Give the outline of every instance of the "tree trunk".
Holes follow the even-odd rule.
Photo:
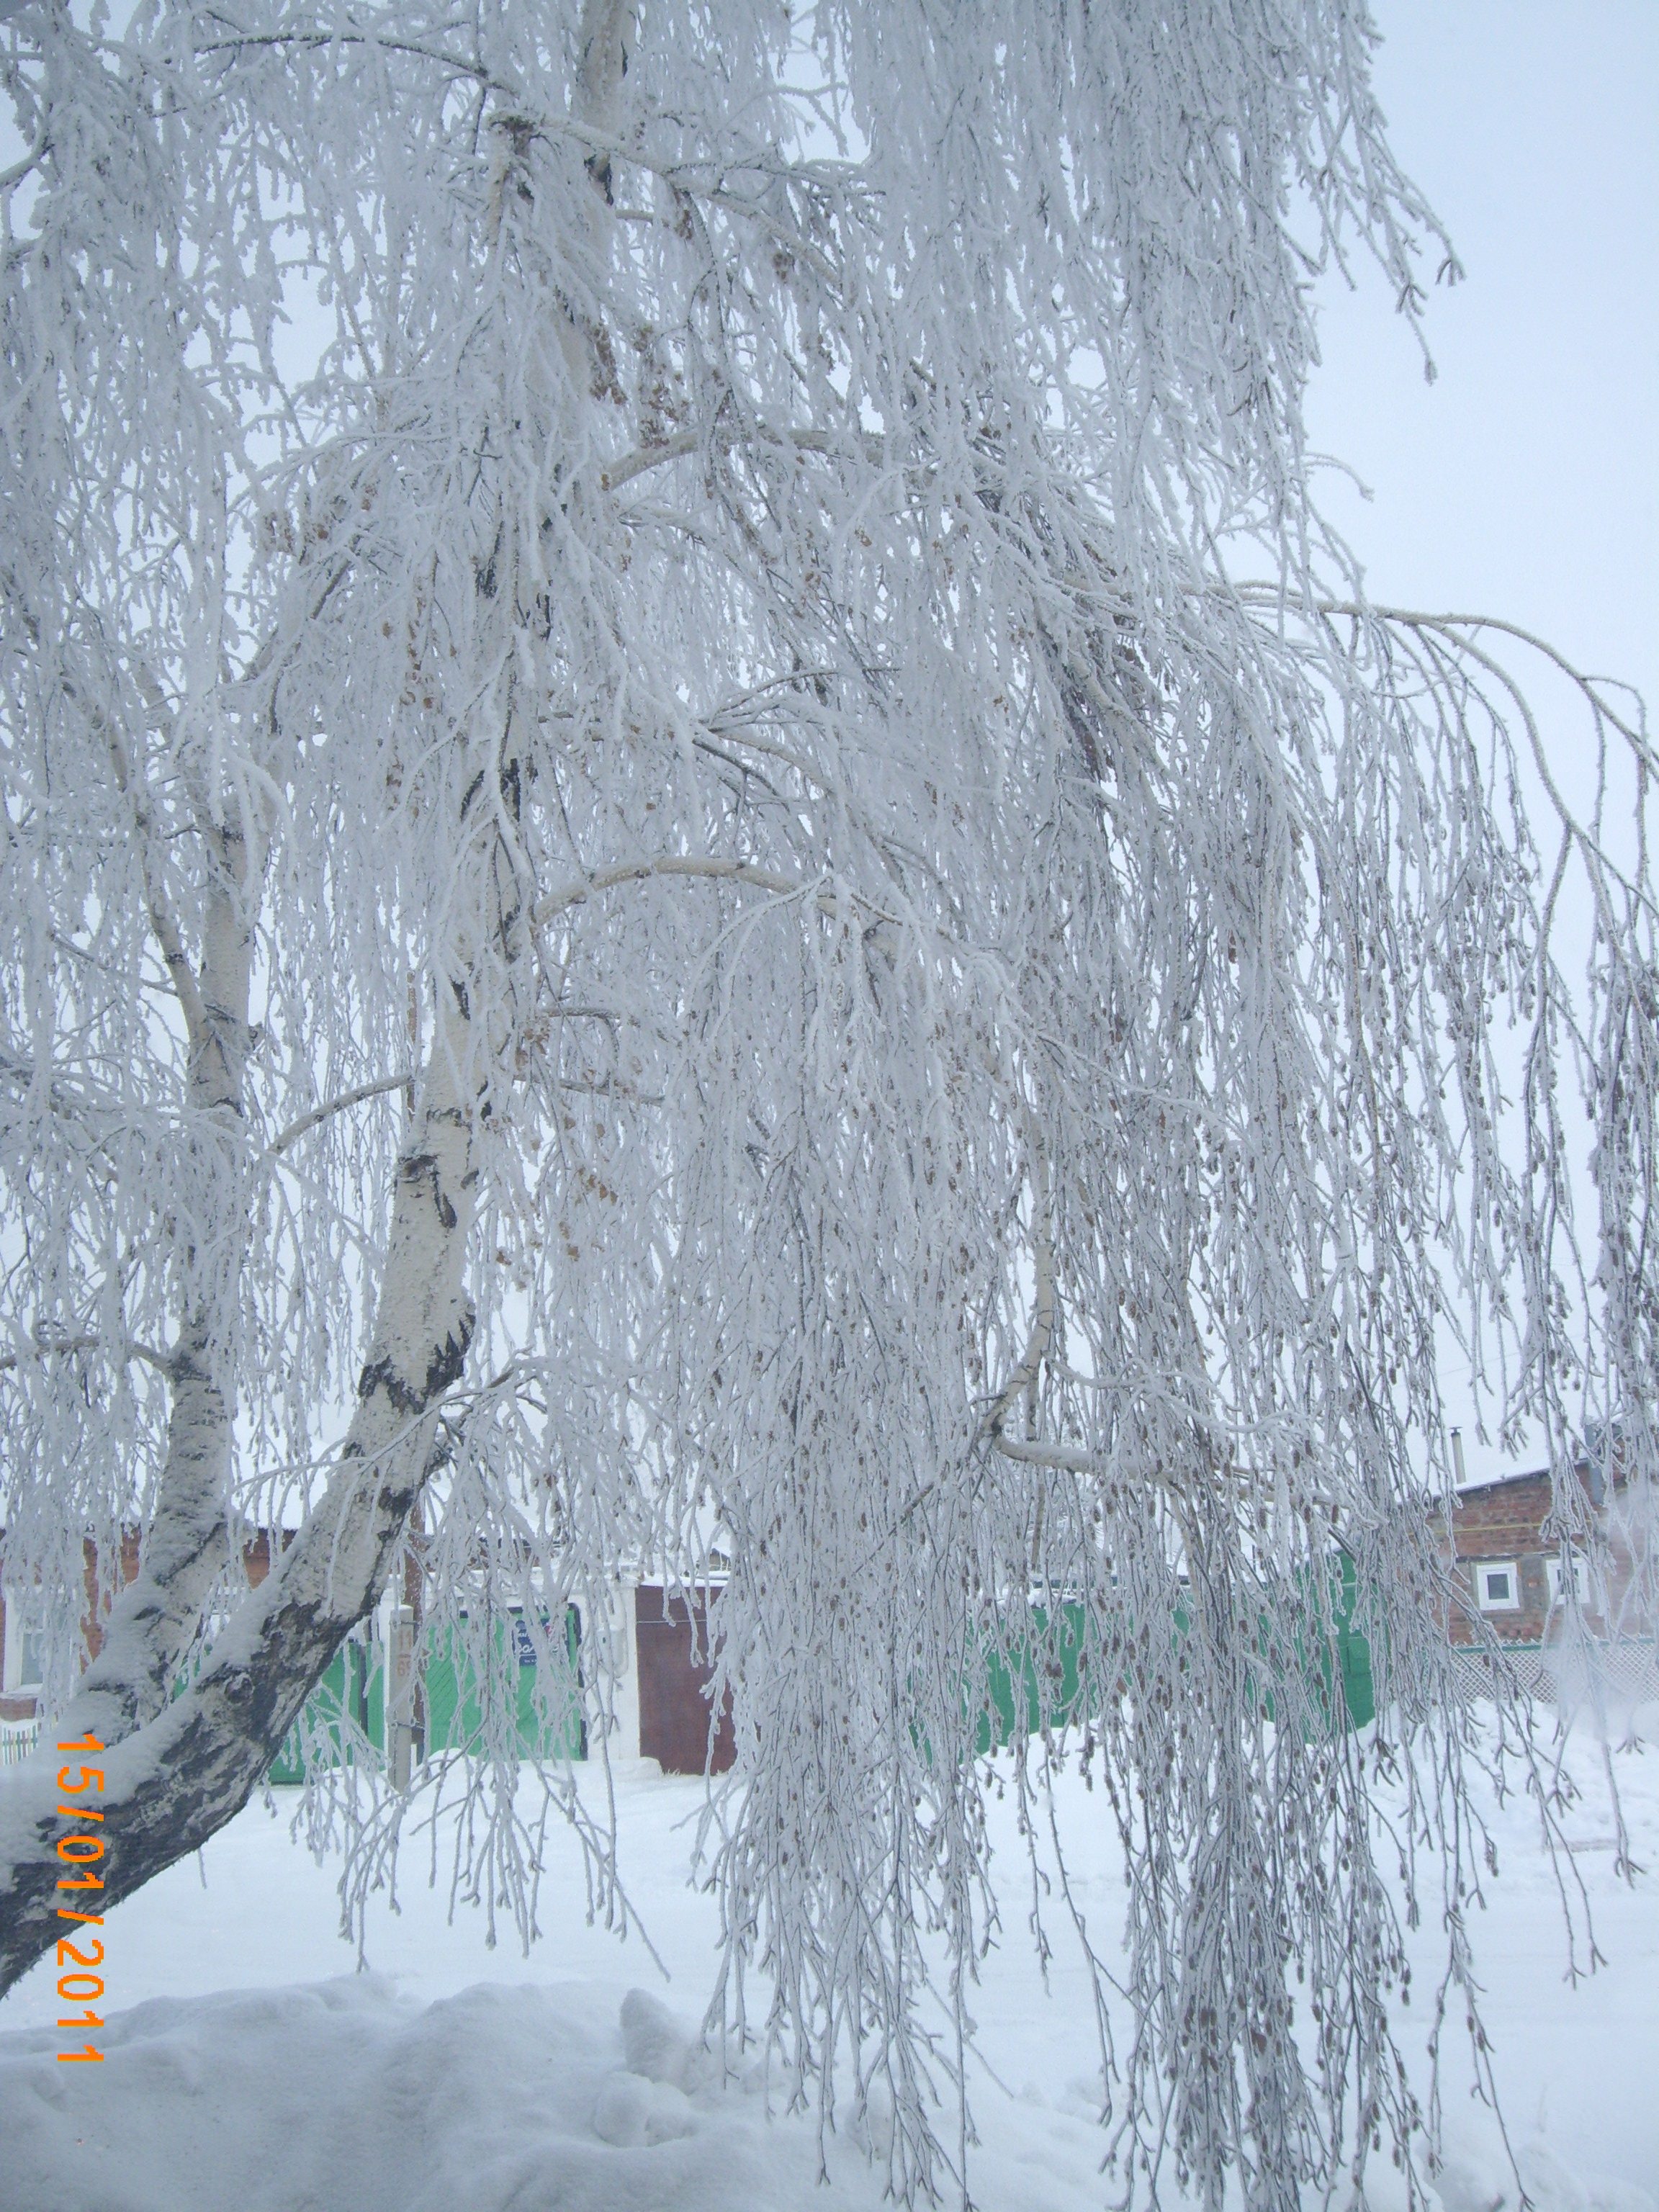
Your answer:
[[[210,1307],[198,1299],[185,1312],[170,1357],[171,1402],[167,1454],[137,1577],[117,1594],[97,1653],[77,1688],[69,1735],[94,1735],[106,1744],[123,1739],[160,1711],[202,1618],[204,1602],[227,1555],[226,1497],[235,1407],[225,1388]],[[221,1216],[224,1247],[234,1255],[233,1276],[217,1286],[220,1310],[234,1305],[248,1243],[248,1184],[244,1127],[252,928],[244,840],[221,830],[216,836],[221,866],[207,896],[199,988],[184,999],[190,1051],[185,1097],[201,1141],[223,1148],[212,1170],[225,1191]]]
[[[329,1488],[295,1543],[220,1634],[194,1683],[133,1726],[126,1715],[151,1699],[149,1662],[132,1660],[135,1650],[165,1648],[164,1621],[184,1608],[167,1604],[166,1579],[111,1619],[117,1632],[112,1666],[92,1670],[33,1759],[0,1782],[0,1995],[11,1985],[64,1930],[58,1909],[101,1912],[204,1842],[246,1804],[343,1637],[380,1600],[402,1530],[427,1473],[438,1407],[463,1367],[473,1321],[463,1293],[463,1267],[474,1203],[473,1101],[464,1094],[465,1023],[456,1017],[440,1032],[425,1086],[425,1103],[398,1159],[391,1238],[369,1358],[361,1375],[354,1416]],[[72,1758],[102,1768],[104,1790],[85,1800],[101,1814],[100,1888],[58,1889],[70,1873],[55,1850],[67,1824],[59,1808],[58,1743],[92,1735],[110,1748]],[[200,1562],[181,1532],[173,1583],[199,1581]],[[228,1417],[222,1407],[204,1415],[209,1431]]]

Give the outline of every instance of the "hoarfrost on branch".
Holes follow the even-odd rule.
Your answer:
[[[434,1614],[489,1674],[504,1607],[552,1648],[580,1601],[596,1753],[611,1695],[605,1589],[628,1562],[690,1583],[721,1559],[720,1681],[733,1696],[739,1768],[707,1841],[726,1941],[713,2023],[776,2045],[801,2097],[891,2094],[896,2188],[960,2182],[968,2128],[940,2129],[929,2084],[960,2079],[975,1960],[996,1929],[976,1744],[998,1654],[1035,1653],[1033,1754],[1011,1769],[1035,1828],[1050,1758],[1091,1757],[1127,1850],[1131,2036],[1105,2074],[1113,2153],[1276,2208],[1417,2124],[1385,2010],[1403,1960],[1367,1765],[1400,1758],[1449,1918],[1449,1978],[1468,1978],[1461,1912],[1477,1877],[1425,1486],[1445,1476],[1437,1357],[1461,1340],[1506,1425],[1540,1424],[1564,1472],[1587,1413],[1619,1416],[1633,1480],[1653,1462],[1656,967],[1646,733],[1613,689],[1577,678],[1595,775],[1559,772],[1511,673],[1528,642],[1474,621],[1375,609],[1313,506],[1301,415],[1317,270],[1372,254],[1410,317],[1451,252],[1382,138],[1353,1],[649,6],[142,3],[119,32],[33,0],[0,33],[19,156],[0,178],[1,1133],[5,1572],[64,1595],[51,1650],[66,1728],[107,1740],[112,1899],[204,1839],[248,1797],[333,1651],[419,1549]],[[493,1758],[470,1765],[456,1877],[529,1929],[537,1905],[507,1696],[486,1701]],[[55,1868],[45,1765],[0,1793],[0,1985],[46,1944]],[[1345,1557],[1380,1680],[1376,1739],[1334,1731],[1329,1704]],[[405,1806],[347,1770],[317,1812],[347,1822],[349,1899],[387,1869]],[[106,1579],[135,1522],[144,1559],[75,1682],[83,1537]],[[1563,1085],[1591,1114],[1595,1224],[1574,1225]],[[1063,1619],[1085,1680],[1086,1741],[1061,1731],[1050,1674]],[[245,1589],[242,1540],[303,1523],[268,1582]],[[1565,973],[1552,934],[1569,898],[1589,933]],[[601,1823],[591,1903],[622,1911]]]

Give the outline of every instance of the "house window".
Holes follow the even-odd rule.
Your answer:
[[[1558,1554],[1547,1561],[1550,1605],[1553,1609],[1567,1603],[1568,1580],[1560,1558]],[[1583,1557],[1575,1553],[1571,1559],[1571,1588],[1580,1607],[1589,1607],[1589,1593],[1587,1562]]]
[[[1480,1610],[1490,1613],[1520,1610],[1521,1601],[1518,1568],[1514,1561],[1478,1563],[1474,1568],[1476,1602]]]
[[[45,1640],[39,1628],[33,1626],[14,1595],[9,1595],[5,1614],[5,1650],[0,1656],[0,1689],[10,1694],[40,1689]]]

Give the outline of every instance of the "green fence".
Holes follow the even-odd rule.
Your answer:
[[[307,1702],[301,1722],[292,1729],[268,1772],[270,1782],[289,1785],[303,1782],[305,1769],[302,1745],[310,1745],[313,1766],[351,1764],[365,1754],[381,1761],[385,1749],[385,1670],[379,1650],[365,1644],[349,1640],[335,1655]]]
[[[1065,1600],[1051,1630],[1048,1608],[1036,1605],[1030,1609],[1035,1636],[1028,1644],[1004,1643],[992,1652],[987,1664],[986,1701],[977,1717],[975,1751],[981,1757],[1009,1743],[1016,1731],[1016,1715],[1023,1705],[1024,1733],[1036,1734],[1044,1723],[1054,1729],[1085,1720],[1101,1693],[1097,1684],[1091,1690],[1083,1604]],[[1358,1590],[1354,1563],[1346,1553],[1339,1553],[1332,1565],[1328,1637],[1310,1595],[1305,1611],[1310,1625],[1305,1638],[1298,1632],[1290,1661],[1328,1726],[1364,1727],[1376,1717],[1376,1693],[1370,1642],[1355,1624]],[[1274,1675],[1282,1676],[1285,1662],[1274,1654],[1271,1629],[1264,1621],[1260,1646],[1266,1679],[1259,1687],[1265,1711],[1273,1715]],[[1177,1645],[1189,1630],[1185,1605],[1176,1604],[1171,1629]],[[1331,1695],[1333,1663],[1340,1691],[1340,1709]]]
[[[481,1752],[490,1735],[491,1700],[513,1698],[513,1735],[522,1756],[557,1759],[586,1758],[586,1742],[580,1695],[580,1619],[574,1604],[567,1608],[564,1648],[569,1674],[538,1700],[537,1644],[516,1608],[495,1620],[494,1649],[498,1662],[480,1679],[454,1630],[428,1630],[423,1639],[420,1672],[424,1702],[426,1751]],[[272,1784],[295,1784],[305,1779],[304,1747],[309,1746],[312,1766],[349,1764],[363,1756],[384,1765],[387,1753],[384,1654],[379,1647],[349,1640],[336,1653],[268,1772]]]
[[[1376,1717],[1376,1704],[1370,1643],[1354,1622],[1358,1606],[1358,1575],[1353,1559],[1346,1552],[1338,1553],[1334,1567],[1340,1580],[1333,1592],[1331,1610],[1336,1662],[1347,1724],[1362,1728]],[[1329,1683],[1330,1645],[1325,1644],[1319,1654],[1321,1680]]]
[[[566,1609],[565,1679],[540,1686],[536,1642],[516,1609],[495,1619],[492,1633],[496,1662],[480,1676],[455,1630],[428,1630],[422,1640],[421,1674],[427,1752],[480,1753],[492,1735],[501,1739],[491,1701],[512,1699],[510,1737],[523,1757],[576,1760],[587,1755],[581,1693],[580,1613],[574,1605]],[[984,1700],[975,1722],[975,1752],[981,1757],[1012,1741],[1018,1717],[1025,1734],[1085,1720],[1103,1692],[1088,1654],[1082,1602],[1066,1600],[1051,1622],[1047,1607],[1031,1607],[1032,1638],[1024,1644],[1001,1640],[987,1662]],[[1265,1620],[1260,1648],[1264,1675],[1257,1692],[1271,1716],[1276,1681],[1293,1669],[1328,1727],[1363,1727],[1376,1717],[1376,1696],[1370,1645],[1355,1624],[1358,1593],[1353,1561],[1340,1553],[1333,1562],[1327,1628],[1319,1607],[1308,1602],[1306,1641],[1297,1633],[1288,1660],[1277,1653]],[[301,1739],[311,1746],[312,1764],[336,1765],[365,1756],[383,1764],[387,1752],[384,1662],[379,1648],[349,1641],[335,1656],[269,1771],[273,1784],[302,1781]],[[1189,1627],[1184,1605],[1176,1605],[1172,1632],[1178,1644]]]
[[[1035,1645],[1012,1645],[994,1650],[988,1659],[986,1702],[977,1717],[975,1751],[980,1757],[1006,1745],[1016,1733],[1017,1701],[1024,1702],[1024,1731],[1033,1735],[1041,1729],[1045,1702],[1050,1727],[1059,1727],[1084,1717],[1089,1700],[1081,1694],[1087,1663],[1083,1656],[1085,1608],[1079,1601],[1063,1602],[1056,1629],[1049,1633],[1048,1609],[1034,1606],[1031,1615],[1037,1634]]]
[[[427,1750],[482,1751],[491,1735],[492,1701],[511,1695],[515,1746],[522,1756],[577,1759],[586,1756],[586,1729],[581,1712],[580,1656],[580,1622],[577,1607],[567,1607],[564,1641],[568,1673],[564,1681],[550,1685],[543,1698],[538,1697],[539,1671],[536,1645],[526,1624],[517,1613],[494,1620],[492,1648],[497,1662],[481,1681],[459,1638],[451,1631],[428,1640],[424,1673]],[[509,1638],[516,1665],[507,1663]]]
[[[0,1767],[21,1763],[32,1755],[38,1746],[40,1735],[40,1721],[37,1718],[16,1722],[0,1722]]]

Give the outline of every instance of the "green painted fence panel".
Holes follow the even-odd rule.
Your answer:
[[[1033,1606],[1030,1616],[1037,1634],[1031,1646],[994,1650],[987,1663],[987,1701],[977,1717],[975,1753],[981,1757],[1007,1745],[1015,1735],[1017,1710],[1023,1705],[1024,1733],[1036,1735],[1042,1726],[1045,1704],[1048,1726],[1057,1728],[1086,1718],[1089,1706],[1084,1607],[1079,1601],[1063,1601],[1056,1627],[1050,1632],[1047,1608]],[[1358,1592],[1354,1563],[1346,1553],[1339,1553],[1333,1571],[1341,1580],[1329,1594],[1336,1673],[1341,1692],[1340,1727],[1363,1727],[1376,1717],[1376,1694],[1370,1644],[1355,1623]],[[1323,1638],[1311,1656],[1298,1644],[1296,1663],[1329,1722],[1332,1643]],[[1177,1606],[1173,1632],[1179,1642],[1188,1626],[1184,1608]],[[1270,1686],[1264,1689],[1264,1706],[1271,1716],[1273,1695]],[[1270,1640],[1264,1624],[1262,1650],[1267,1656]]]
[[[305,1779],[302,1743],[310,1743],[313,1766],[353,1763],[361,1754],[364,1737],[378,1759],[383,1753],[385,1740],[385,1671],[379,1653],[364,1644],[348,1640],[334,1656],[307,1702],[301,1723],[291,1731],[269,1771],[269,1780],[276,1784],[297,1784]]]
[[[574,1605],[567,1612],[566,1650],[570,1675],[552,1700],[552,1717],[544,1720],[536,1698],[537,1656],[533,1642],[515,1613],[496,1623],[496,1650],[506,1661],[510,1636],[517,1666],[499,1668],[483,1686],[452,1632],[428,1632],[422,1671],[428,1751],[482,1749],[488,1698],[498,1695],[509,1678],[514,1702],[514,1731],[518,1750],[526,1757],[582,1759],[586,1756],[586,1728],[580,1708],[580,1613]],[[349,1763],[362,1755],[365,1738],[377,1763],[386,1755],[385,1667],[379,1650],[349,1641],[333,1656],[268,1772],[272,1784],[295,1785],[305,1780],[303,1744],[310,1745],[313,1766]]]
[[[517,1749],[526,1757],[579,1759],[586,1756],[586,1728],[580,1705],[580,1614],[574,1604],[567,1609],[565,1647],[569,1674],[548,1701],[551,1712],[544,1717],[537,1700],[538,1659],[534,1642],[516,1613],[495,1622],[494,1645],[499,1661],[483,1684],[454,1632],[447,1629],[428,1634],[423,1674],[427,1750],[482,1751],[486,1739],[487,1701],[509,1688],[514,1700],[514,1724]],[[516,1667],[508,1659],[510,1637]]]
[[[1342,1694],[1346,1726],[1363,1727],[1375,1718],[1376,1707],[1371,1653],[1369,1641],[1354,1623],[1359,1602],[1357,1569],[1352,1557],[1345,1551],[1337,1553],[1334,1566],[1336,1581],[1329,1597],[1337,1674]],[[1322,1686],[1329,1682],[1330,1647],[1328,1642],[1320,1650],[1316,1668]]]
[[[1047,1608],[1033,1607],[1030,1613],[1038,1635],[1036,1645],[992,1651],[987,1663],[987,1704],[976,1717],[975,1755],[981,1756],[1006,1745],[1015,1734],[1017,1698],[1024,1705],[1025,1733],[1036,1734],[1042,1725],[1045,1680],[1049,1726],[1063,1726],[1079,1714],[1085,1608],[1079,1601],[1063,1601],[1059,1623],[1051,1635]]]

